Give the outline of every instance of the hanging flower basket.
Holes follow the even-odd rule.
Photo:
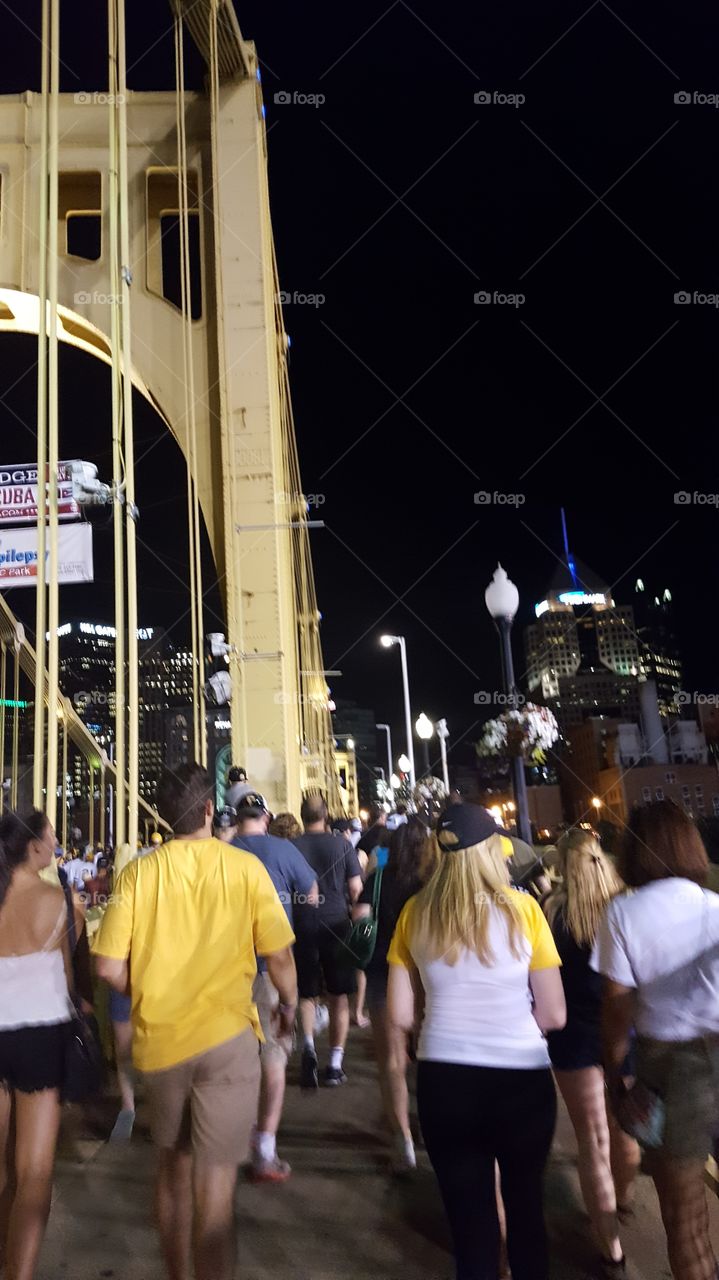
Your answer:
[[[487,722],[484,727],[482,737],[475,746],[479,757],[520,757],[533,764],[544,763],[547,752],[559,738],[558,724],[552,711],[543,706],[527,703],[522,708],[509,710],[498,717]]]
[[[413,800],[418,812],[426,812],[431,816],[439,811],[446,802],[448,794],[442,780],[432,775],[429,775],[419,780],[416,784],[412,794]]]

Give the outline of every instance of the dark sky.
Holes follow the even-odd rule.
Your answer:
[[[407,635],[415,710],[448,717],[453,738],[476,736],[474,692],[497,685],[497,646],[482,594],[499,558],[521,590],[520,627],[542,596],[561,552],[560,505],[566,506],[573,550],[627,602],[639,572],[649,587],[672,589],[689,688],[716,689],[717,504],[674,503],[675,491],[719,494],[717,430],[717,307],[697,302],[677,306],[675,293],[719,294],[717,153],[719,110],[708,102],[675,102],[675,93],[719,95],[716,59],[719,13],[705,3],[516,3],[487,6],[414,2],[296,5],[235,0],[242,32],[259,46],[266,102],[272,207],[282,287],[291,294],[322,294],[321,306],[287,305],[293,394],[305,491],[323,495],[324,530],[312,534],[327,666],[344,671],[333,691],[374,708],[380,720],[402,723],[398,660],[376,646],[383,629]],[[173,445],[161,441],[141,477],[143,616],[150,626],[175,619],[184,607],[183,478]],[[169,6],[162,0],[128,0],[130,84],[135,89],[172,88],[173,58]],[[63,399],[64,450],[102,461],[105,373],[72,354]],[[103,89],[104,5],[65,6],[63,89]],[[13,93],[38,84],[39,2],[0,12],[0,86]],[[0,402],[3,453],[21,462],[32,453],[12,413],[32,418],[31,373]],[[0,346],[0,382],[6,388],[35,349],[17,338]],[[102,580],[89,600],[75,587],[64,592],[63,613],[108,612],[107,589]],[[475,504],[477,491],[522,495],[522,505]],[[475,293],[523,294],[521,305],[475,303]],[[322,105],[275,102],[277,92],[325,95]],[[150,442],[161,428],[145,409],[138,430]],[[525,102],[474,102],[476,94],[525,95]],[[190,56],[188,80],[199,87],[202,67]],[[98,579],[110,574],[98,538]],[[517,673],[524,672],[523,649],[515,631]]]

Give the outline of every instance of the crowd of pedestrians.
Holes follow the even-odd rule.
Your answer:
[[[452,1239],[456,1280],[550,1280],[544,1177],[555,1129],[558,1087],[577,1138],[579,1180],[591,1227],[598,1276],[628,1275],[622,1237],[640,1164],[655,1182],[674,1280],[717,1280],[704,1181],[704,1164],[719,1135],[719,896],[707,890],[708,855],[693,821],[668,800],[647,804],[633,812],[619,859],[607,855],[587,823],[567,831],[558,842],[550,879],[535,850],[501,828],[483,806],[454,795],[433,824],[405,809],[372,812],[366,830],[353,818],[331,821],[322,795],[306,795],[299,814],[271,814],[263,796],[239,768],[230,777],[224,808],[215,811],[213,783],[205,769],[193,763],[163,775],[156,802],[168,832],[130,850],[95,849],[63,858],[44,814],[0,817],[0,1268],[9,1280],[33,1280],[50,1206],[54,1156],[64,1100],[74,1098],[70,1080],[87,1069],[97,993],[108,989],[120,1105],[111,1140],[131,1141],[139,1076],[158,1156],[155,1213],[168,1280],[230,1280],[235,1269],[234,1194],[239,1168],[255,1183],[285,1183],[293,1171],[278,1151],[289,1061],[298,1052],[298,1085],[306,1095],[347,1085],[344,1055],[350,1024],[369,1020],[392,1170],[413,1177],[420,1137],[434,1171]],[[91,971],[85,915],[100,915]],[[329,1030],[326,1059],[317,1048],[321,1028]],[[59,885],[40,877],[56,861]]]

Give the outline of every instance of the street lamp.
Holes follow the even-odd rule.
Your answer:
[[[390,784],[393,792],[397,790],[401,785],[401,781],[399,777],[396,773],[392,773],[390,779]]]
[[[406,754],[402,754],[398,759],[398,766],[402,773],[408,773],[410,768],[410,760]]]
[[[599,797],[595,796],[591,798],[591,803],[595,810],[597,820],[599,820],[601,808],[602,808],[602,801]]]
[[[446,792],[449,793],[449,782],[447,758],[447,747],[446,745],[449,734],[446,719],[443,718],[436,722],[435,728],[440,742],[441,759],[443,776],[443,780]]]
[[[415,725],[416,731],[423,744],[424,760],[424,775],[429,775],[430,769],[429,746],[429,742],[434,733],[434,727],[431,721],[423,711],[419,716]]]
[[[511,627],[519,605],[519,594],[516,585],[510,581],[504,569],[498,564],[490,584],[485,591],[485,600],[487,608],[494,621],[500,636],[503,681],[511,709],[519,709],[519,694],[515,682],[511,646]],[[531,845],[532,839],[523,756],[512,754],[510,758],[517,815],[517,831],[520,838]]]
[[[376,729],[386,732],[387,742],[387,751],[388,771],[387,776],[391,779],[393,776],[393,762],[390,725],[386,723],[376,723]],[[390,786],[394,787],[394,783],[391,782]]]
[[[355,749],[355,741],[351,736],[346,739],[346,750],[349,752],[353,752]]]
[[[381,635],[380,642],[384,648],[390,648],[397,644],[400,649],[403,684],[405,723],[407,742],[408,767],[411,789],[414,790],[416,780],[415,773],[414,750],[412,732],[406,645],[405,638],[401,636]]]

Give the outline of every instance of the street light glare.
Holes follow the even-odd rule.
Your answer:
[[[395,642],[395,637],[390,635],[385,634],[380,637],[380,642],[383,647],[387,648],[391,647]]]
[[[410,766],[410,760],[406,754],[402,754],[398,760],[398,765],[400,769],[403,773],[408,773]]]
[[[346,749],[349,751],[354,751],[355,747],[355,740],[351,737],[346,738]]]
[[[428,741],[433,735],[434,731],[434,727],[431,721],[423,711],[418,718],[415,726],[418,736],[422,739]]]

